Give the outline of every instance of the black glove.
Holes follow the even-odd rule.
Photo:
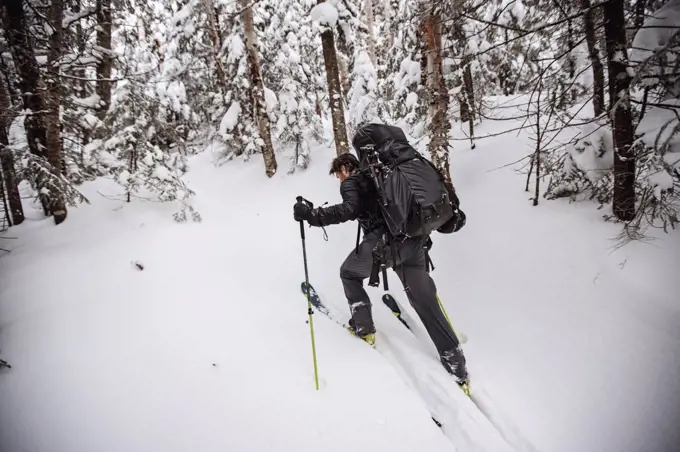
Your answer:
[[[308,220],[311,216],[312,208],[313,207],[303,201],[298,201],[294,206],[294,217],[295,221],[299,221]]]
[[[439,228],[438,227],[437,231],[443,234],[450,234],[458,231],[465,225],[466,221],[466,215],[460,208],[456,210],[455,209],[452,218]]]
[[[452,185],[446,184],[451,206],[453,209],[453,214],[452,218],[439,228],[437,231],[443,234],[450,234],[458,231],[466,224],[466,215],[460,208],[460,201]]]

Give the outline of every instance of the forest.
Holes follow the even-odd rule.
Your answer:
[[[680,71],[679,0],[447,0],[152,0],[3,0],[0,41],[0,141],[3,230],[24,221],[24,203],[34,202],[58,225],[67,219],[69,210],[89,201],[78,188],[82,183],[106,176],[124,187],[128,203],[140,197],[178,203],[177,221],[201,218],[189,202],[194,192],[183,180],[189,156],[218,147],[222,160],[263,158],[263,177],[272,177],[277,171],[302,172],[314,157],[311,148],[323,141],[340,153],[350,152],[352,132],[362,122],[382,122],[400,126],[449,178],[453,147],[473,147],[489,135],[474,133],[481,122],[499,115],[488,99],[512,95],[522,125],[497,132],[511,138],[520,130],[530,130],[535,143],[521,162],[534,205],[541,199],[593,200],[613,212],[604,219],[620,222],[626,238],[640,238],[649,226],[666,229],[678,223],[680,167],[679,121]],[[450,139],[452,127],[465,130],[465,139]]]
[[[677,408],[680,404],[680,298],[678,292],[680,197],[680,0],[0,0],[0,448],[9,452],[379,451],[544,452],[672,452],[680,445]],[[351,161],[355,132],[371,122],[399,127],[415,150],[432,161],[457,196],[467,221],[453,232],[434,227],[395,252],[394,240],[381,250],[377,233],[360,229],[358,179],[333,174],[331,163],[338,156]],[[355,316],[375,326],[357,334]],[[323,218],[299,197],[327,209]]]

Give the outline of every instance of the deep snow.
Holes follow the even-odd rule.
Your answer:
[[[69,220],[57,227],[34,212],[24,225],[9,230],[11,254],[0,258],[0,356],[14,367],[0,372],[0,443],[7,452],[289,450],[459,451],[512,449],[448,379],[393,274],[389,272],[391,293],[402,303],[423,340],[418,342],[380,303],[381,288],[370,288],[379,335],[376,352],[321,315],[314,316],[321,390],[315,391],[306,303],[298,287],[304,277],[298,224],[291,218],[295,196],[302,195],[318,204],[339,202],[338,182],[326,173],[334,149],[315,148],[309,169],[266,179],[261,158],[214,167],[210,151],[192,158],[186,180],[197,193],[193,203],[204,222],[177,224],[171,218],[176,207],[137,200],[132,205],[113,199],[120,189],[104,180],[82,187],[93,203],[70,211]],[[604,223],[594,204],[543,200],[534,208],[514,167],[499,168],[527,153],[528,136],[511,134],[477,141],[475,150],[458,140],[452,155],[452,172],[469,224],[455,235],[433,235],[434,280],[455,328],[469,338],[464,345],[474,392],[497,418],[518,431],[505,439],[517,450],[551,452],[672,451],[680,441],[678,422],[680,367],[680,303],[677,293],[680,241],[677,233],[655,235],[658,240],[612,249],[620,226]],[[354,246],[356,223],[327,227],[328,242],[319,228],[306,229],[311,282],[335,311],[348,316],[339,278],[339,265]],[[510,125],[488,121],[477,128],[478,135],[490,134]],[[432,413],[445,423],[443,431],[429,419]]]

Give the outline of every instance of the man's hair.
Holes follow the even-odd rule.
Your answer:
[[[349,172],[359,168],[359,162],[357,158],[351,153],[344,153],[339,156],[333,159],[330,168],[329,175],[334,175],[341,172],[343,167],[347,168]]]

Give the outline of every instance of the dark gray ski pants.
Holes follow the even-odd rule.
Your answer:
[[[459,342],[447,321],[437,301],[437,290],[434,282],[426,270],[424,243],[427,237],[410,239],[396,246],[397,261],[401,265],[396,268],[396,272],[402,282],[410,303],[422,321],[440,355],[459,347]],[[369,297],[363,286],[364,280],[370,276],[373,264],[373,250],[380,238],[380,233],[372,232],[365,236],[359,246],[358,255],[352,250],[340,268],[340,273],[346,297],[349,303],[354,327],[361,336],[375,331]],[[385,253],[388,266],[393,268],[391,249],[386,246]]]

